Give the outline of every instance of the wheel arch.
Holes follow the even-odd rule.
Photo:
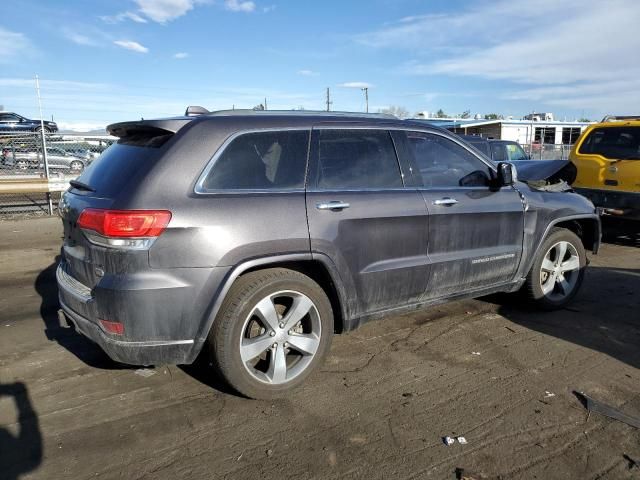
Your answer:
[[[545,240],[547,239],[553,228],[566,228],[576,234],[581,240],[585,249],[597,253],[600,247],[601,229],[600,219],[598,215],[594,213],[592,214],[582,214],[559,217],[550,221],[547,225],[543,232],[537,239],[531,249],[526,249],[524,258],[519,271],[519,278],[523,281],[531,268]]]
[[[601,228],[599,218],[585,217],[564,220],[561,219],[553,224],[552,227],[559,228],[565,228],[576,234],[581,240],[585,249],[592,251],[595,255],[598,251],[600,246]],[[551,229],[548,229],[543,240],[547,237]]]
[[[191,357],[192,362],[199,353],[208,335],[218,314],[224,300],[234,282],[244,274],[270,268],[287,268],[307,275],[319,284],[328,296],[331,303],[334,316],[334,332],[340,333],[349,329],[348,321],[350,313],[345,290],[337,270],[329,258],[323,255],[312,255],[308,253],[299,253],[265,257],[245,261],[233,268],[224,281],[217,294],[207,315],[201,331],[198,336],[195,349]]]

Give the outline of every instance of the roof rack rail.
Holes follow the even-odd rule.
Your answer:
[[[640,120],[640,115],[625,115],[621,116],[617,115],[607,115],[602,119],[601,123],[617,121],[634,120]]]
[[[318,116],[341,117],[377,118],[398,120],[395,115],[384,113],[342,112],[344,111],[324,111],[302,110],[264,110],[242,109],[234,109],[232,110],[222,110],[209,112],[205,113],[210,116],[223,116],[246,115],[267,116],[271,115],[304,116]]]
[[[186,107],[185,116],[196,116],[210,113],[210,111],[203,107],[201,106],[194,105]]]

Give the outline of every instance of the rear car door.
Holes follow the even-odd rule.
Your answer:
[[[312,144],[307,191],[307,210],[312,254],[326,254],[339,269],[342,280],[357,296],[357,310],[362,314],[420,300],[424,292],[428,273],[427,244],[427,211],[421,194],[414,188],[405,188],[391,135],[386,129],[356,129],[316,128],[312,134]]]
[[[438,133],[408,131],[395,133],[398,142],[407,141],[408,148],[398,150],[407,153],[406,161],[410,166],[413,179],[424,198],[429,213],[428,254],[431,265],[425,299],[437,298],[471,291],[512,280],[521,257],[523,234],[523,205],[518,193],[513,187],[491,188],[488,184],[492,174],[490,165],[460,142]]]

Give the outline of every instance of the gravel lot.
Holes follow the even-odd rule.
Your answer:
[[[267,402],[247,400],[229,393],[202,367],[161,367],[143,370],[113,363],[95,345],[74,332],[57,327],[54,271],[61,233],[58,218],[0,222],[0,478],[76,479],[93,478],[208,478],[415,478],[454,479],[458,467],[472,478],[607,479],[640,478],[640,431],[617,421],[586,412],[571,391],[580,390],[631,415],[640,416],[640,250],[636,240],[616,236],[593,258],[582,292],[570,309],[544,314],[522,310],[514,299],[497,298],[463,301],[373,323],[349,334],[335,337],[328,361],[305,385],[286,400]],[[446,435],[464,435],[469,444],[445,446],[440,438]]]

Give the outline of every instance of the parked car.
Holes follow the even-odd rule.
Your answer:
[[[521,292],[541,309],[563,308],[579,291],[587,263],[585,249],[598,252],[601,226],[593,204],[579,194],[548,192],[514,180],[516,169],[507,163],[494,164],[457,136],[436,127],[371,115],[300,112],[234,112],[116,123],[107,129],[120,140],[89,166],[62,197],[59,208],[64,228],[62,259],[57,269],[61,318],[101,346],[113,360],[136,365],[191,364],[201,352],[231,386],[246,397],[269,398],[286,394],[317,368],[327,354],[333,333],[349,331],[372,319],[452,300],[498,292]]]
[[[596,206],[601,207],[604,214],[616,216],[621,219],[640,220],[640,117],[620,117],[608,116],[600,123],[590,125],[579,138],[571,151],[569,159],[577,166],[577,177],[574,185],[577,191],[589,198]]]
[[[536,180],[549,182],[553,184],[563,180],[568,186],[572,185],[576,178],[577,170],[574,164],[568,160],[532,160],[517,142],[504,140],[492,139],[470,135],[459,135],[465,140],[483,153],[494,162],[509,162],[517,167],[518,175],[521,180],[532,181]]]
[[[45,121],[30,119],[27,118],[12,112],[0,112],[0,134],[18,132],[38,132],[42,130],[44,125],[44,131],[48,133],[58,132],[58,127],[56,123],[52,121]]]
[[[50,169],[61,170],[67,170],[73,173],[79,173],[83,171],[87,165],[91,163],[92,159],[75,155],[58,147],[47,147],[47,162]],[[41,152],[30,150],[14,153],[11,161],[13,165],[19,168],[44,168],[44,160]]]

